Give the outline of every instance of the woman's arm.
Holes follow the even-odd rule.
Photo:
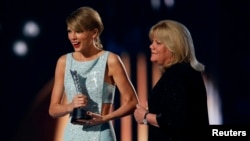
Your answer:
[[[108,76],[112,77],[114,81],[115,85],[117,85],[117,87],[121,96],[121,104],[119,108],[108,114],[103,117],[110,120],[111,120],[125,116],[133,113],[136,107],[136,104],[138,104],[138,100],[136,92],[129,78],[124,65],[120,58],[120,57],[113,53],[110,53],[108,60]]]
[[[136,119],[137,123],[142,124],[147,124],[145,125],[149,124],[154,126],[159,127],[158,123],[156,119],[156,114],[152,113],[148,113],[150,112],[145,108],[138,104],[136,107],[136,109],[134,113],[135,121]]]
[[[51,100],[50,102],[49,113],[52,117],[57,118],[65,115],[71,112],[73,109],[74,108],[72,104],[65,104],[65,106],[62,102],[64,94],[64,76],[66,60],[66,56],[63,56],[58,59],[55,71],[54,83],[52,91]]]

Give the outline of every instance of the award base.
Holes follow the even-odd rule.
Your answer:
[[[91,117],[91,116],[88,115],[86,110],[79,108],[75,108],[72,113],[71,123],[76,124],[84,125],[86,122],[87,121],[92,118]]]

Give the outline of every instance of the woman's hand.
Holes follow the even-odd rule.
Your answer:
[[[98,114],[88,111],[87,113],[90,117],[91,115],[91,119],[87,121],[85,125],[91,126],[101,124],[108,121],[104,120],[104,117],[102,115]]]
[[[147,109],[142,106],[138,104],[136,106],[136,111],[135,109],[134,114],[135,120],[138,122],[136,123],[143,124],[143,121],[145,113],[149,112],[148,111]]]
[[[87,106],[88,102],[88,97],[86,95],[82,94],[78,94],[75,96],[74,97],[70,105],[71,107],[72,112],[74,108],[82,108]]]

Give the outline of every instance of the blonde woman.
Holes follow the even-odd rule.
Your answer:
[[[100,37],[104,27],[99,13],[91,7],[81,7],[70,14],[66,19],[68,35],[68,38],[73,47],[74,51],[61,56],[58,60],[55,71],[55,78],[54,85],[51,97],[51,101],[49,109],[49,114],[55,118],[61,117],[66,115],[70,115],[70,119],[67,124],[64,133],[64,141],[116,141],[116,136],[111,121],[115,119],[120,118],[133,113],[138,102],[135,90],[129,79],[125,68],[119,56],[109,51],[103,49]],[[82,108],[86,110],[86,114],[91,118],[87,120],[80,120],[77,122],[72,122],[72,114],[75,108]],[[118,88],[122,101],[122,105],[116,109],[110,110],[114,101],[114,96],[116,87]],[[65,93],[68,103],[63,105],[62,101]],[[77,84],[75,84],[74,78],[77,78]]]
[[[150,50],[151,48],[151,56],[150,58],[151,62],[157,64],[162,71],[161,77],[154,87],[149,96],[148,103],[148,107],[143,107],[137,104],[137,108],[134,113],[134,117],[139,124],[145,124],[149,126],[148,141],[185,141],[194,140],[199,137],[206,139],[202,134],[207,133],[207,128],[209,124],[208,117],[206,91],[205,86],[203,81],[202,74],[205,68],[203,64],[202,64],[196,59],[194,45],[189,30],[182,24],[176,21],[170,20],[162,20],[155,24],[149,31],[149,37],[151,41]]]

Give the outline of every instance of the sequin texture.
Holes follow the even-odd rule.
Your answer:
[[[81,93],[88,95],[89,101],[88,105],[85,109],[97,113],[101,113],[102,103],[113,103],[115,91],[116,86],[104,83],[104,77],[107,59],[109,52],[105,51],[99,58],[89,61],[83,61],[85,62],[75,60],[72,56],[72,53],[68,53],[67,55],[65,73],[65,82],[64,80],[65,92],[67,97],[67,101],[72,101],[73,97],[77,94],[77,90],[74,84],[73,78],[70,73],[70,70],[74,70],[77,71],[79,80]],[[64,132],[64,141],[116,141],[116,139],[113,126],[112,126],[111,122],[100,125],[92,126],[75,125],[70,122],[71,118],[70,117]]]

